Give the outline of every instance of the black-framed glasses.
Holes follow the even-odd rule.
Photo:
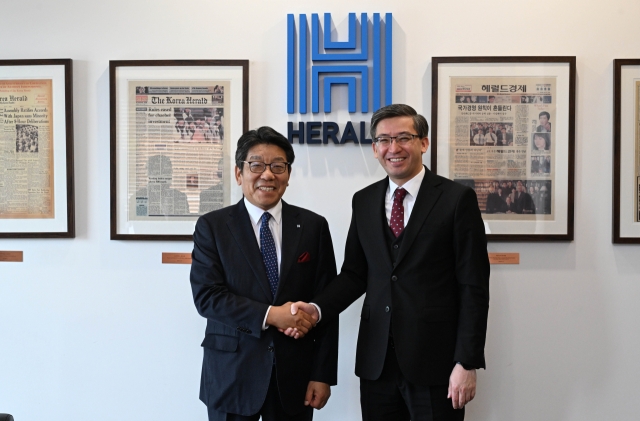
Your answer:
[[[243,161],[241,162],[249,164],[249,170],[254,173],[263,173],[268,166],[273,174],[281,174],[285,172],[289,167],[291,163],[285,162],[274,162],[267,164],[261,161]]]
[[[401,134],[397,136],[385,136],[375,137],[375,141],[378,145],[383,147],[390,146],[394,139],[398,145],[402,145],[406,144],[412,140],[416,137],[420,136],[416,134]]]

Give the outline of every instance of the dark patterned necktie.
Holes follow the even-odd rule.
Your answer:
[[[401,188],[397,188],[394,193],[394,199],[392,207],[390,220],[389,224],[393,233],[397,238],[401,234],[404,229],[404,208],[403,201],[407,193],[405,189]]]
[[[261,218],[260,237],[260,247],[262,256],[266,269],[272,295],[275,297],[279,281],[276,249],[274,240],[269,225],[269,219],[271,218],[271,214],[267,212],[264,212]]]

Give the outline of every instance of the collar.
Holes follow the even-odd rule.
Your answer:
[[[244,203],[247,210],[254,226],[257,226],[265,210],[258,207],[249,202],[245,196]],[[273,208],[266,210],[272,215],[272,219],[278,224],[281,224],[282,214],[282,200],[279,200],[277,204]]]
[[[422,166],[421,171],[411,179],[405,183],[401,186],[399,186],[389,178],[389,187],[388,192],[392,193],[399,187],[404,188],[413,198],[417,197],[421,185],[426,173],[424,165]]]

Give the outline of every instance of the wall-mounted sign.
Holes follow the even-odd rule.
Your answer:
[[[332,40],[332,18],[330,13],[325,13],[322,28],[318,14],[311,14],[311,30],[309,35],[307,14],[299,14],[297,28],[294,14],[288,14],[287,67],[287,113],[306,115],[310,111],[315,114],[322,110],[326,115],[332,112],[331,90],[335,85],[346,85],[348,92],[348,113],[369,113],[392,103],[392,13],[387,13],[383,22],[379,13],[374,13],[371,22],[366,13],[362,13],[358,22],[355,13],[350,13],[348,19],[349,30],[347,41]],[[365,123],[348,121],[341,133],[338,124],[330,121],[299,121],[296,128],[291,120],[288,124],[288,138],[292,144],[297,137],[299,143],[315,144],[332,142],[336,144],[343,144],[349,141],[356,143],[371,143],[366,134]]]

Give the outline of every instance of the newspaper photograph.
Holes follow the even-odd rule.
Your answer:
[[[552,190],[554,179],[554,119],[556,112],[556,77],[451,77],[450,155],[449,172],[451,179],[475,189],[484,220],[551,220],[555,217]]]
[[[636,87],[635,91],[636,95],[636,114],[635,112],[636,119],[635,124],[636,130],[635,153],[635,194],[634,201],[635,207],[634,212],[635,218],[634,222],[640,222],[640,81],[636,81]]]
[[[0,219],[21,219],[32,218],[45,219],[54,218],[54,183],[52,85],[52,79],[37,80],[0,80],[0,159]]]
[[[129,220],[150,221],[164,219],[177,220],[195,220],[198,216],[228,205],[230,181],[224,169],[229,148],[225,133],[229,118],[229,83],[221,81],[152,81],[134,80],[128,82],[129,102],[130,106],[129,129],[128,195],[130,199],[128,209]]]

